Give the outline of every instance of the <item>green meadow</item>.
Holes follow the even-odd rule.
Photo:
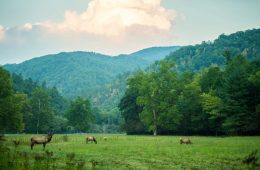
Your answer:
[[[86,134],[70,135],[54,135],[51,142],[47,144],[44,151],[42,145],[35,145],[33,150],[30,149],[30,138],[35,135],[7,135],[1,143],[0,169],[38,169],[36,170],[46,169],[116,169],[120,170],[125,169],[170,169],[213,169],[211,170],[220,169],[260,169],[259,160],[254,163],[242,163],[249,154],[256,150],[260,151],[260,137],[208,137],[194,136],[190,137],[193,144],[188,145],[179,143],[180,136],[132,136],[122,135],[100,134],[94,134],[97,140],[97,144],[91,143],[86,144],[85,139]],[[20,141],[19,145],[15,146],[14,141]],[[259,157],[259,152],[255,157]],[[105,141],[103,137],[107,138]]]

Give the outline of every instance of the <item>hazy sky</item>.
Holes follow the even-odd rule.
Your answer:
[[[239,31],[255,28],[260,28],[260,22],[259,18],[260,14],[260,0],[46,0],[42,1],[32,0],[0,0],[0,64],[13,63],[18,63],[31,58],[52,53],[57,53],[63,51],[93,51],[108,54],[115,55],[123,53],[130,53],[147,47],[156,46],[184,45],[200,43],[202,41],[213,40],[223,33],[228,34]]]

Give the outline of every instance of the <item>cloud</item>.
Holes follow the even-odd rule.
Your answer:
[[[0,64],[19,62],[38,56],[53,53],[57,53],[63,51],[93,51],[113,55],[124,53],[130,53],[147,47],[156,46],[173,45],[173,29],[177,13],[173,10],[164,8],[161,4],[161,0],[92,0],[88,5],[85,11],[80,13],[76,11],[68,10],[64,12],[64,19],[58,22],[50,20],[40,21],[33,23],[29,22],[19,26],[6,29],[0,25]]]
[[[160,5],[160,0],[92,0],[89,4],[86,10],[82,13],[77,13],[79,12],[69,10],[65,12],[64,21],[59,23],[49,21],[47,22],[43,22],[42,25],[51,31],[56,32],[66,32],[70,31],[80,33],[88,33],[97,35],[108,36],[116,36],[125,35],[128,31],[132,27],[140,26],[140,28],[146,29],[147,27],[162,31],[170,31],[174,21],[176,14],[174,10],[166,9]]]
[[[5,29],[1,24],[0,26],[0,41],[4,39],[5,37]]]
[[[27,23],[23,25],[23,29],[26,30],[31,30],[32,28],[32,24],[31,23]]]

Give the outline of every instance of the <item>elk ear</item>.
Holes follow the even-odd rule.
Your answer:
[[[49,131],[48,134],[49,136],[53,136],[54,132],[53,134],[53,130],[51,131]]]

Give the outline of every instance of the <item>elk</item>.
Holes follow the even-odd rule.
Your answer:
[[[45,145],[51,141],[53,134],[52,133],[48,133],[48,135],[47,136],[39,137],[32,137],[31,140],[31,151],[33,148],[34,144],[43,144],[43,149],[45,149]]]
[[[180,138],[180,144],[192,144],[191,140],[187,138]]]
[[[95,137],[91,136],[87,136],[86,139],[86,143],[91,142],[95,142],[96,145],[97,143],[97,139],[96,141]]]
[[[16,149],[20,143],[20,140],[13,140],[13,142],[15,146]]]

